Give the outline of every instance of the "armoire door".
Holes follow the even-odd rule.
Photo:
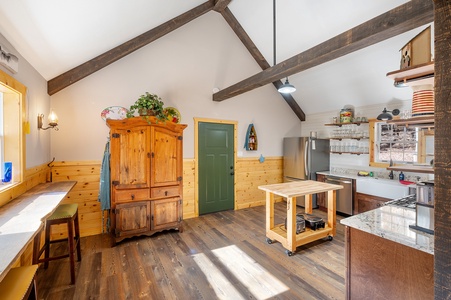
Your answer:
[[[152,126],[151,139],[152,143],[151,150],[152,148],[151,159],[151,186],[154,187],[179,185],[182,179],[183,165],[179,162],[183,159],[182,146],[182,134],[178,132],[170,130],[164,127]]]
[[[150,188],[150,126],[139,126],[126,129],[112,129],[110,142],[111,162],[111,177],[112,185],[117,189]]]

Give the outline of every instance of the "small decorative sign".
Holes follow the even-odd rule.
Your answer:
[[[5,68],[14,74],[18,72],[18,57],[9,52],[3,45],[0,45],[0,65],[4,66]]]

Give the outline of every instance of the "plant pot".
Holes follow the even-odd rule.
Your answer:
[[[155,112],[151,109],[139,109],[138,112],[140,116],[155,116]]]

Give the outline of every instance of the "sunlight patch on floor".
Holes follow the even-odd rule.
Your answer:
[[[216,294],[219,299],[238,299],[236,300],[244,299],[239,292],[233,285],[211,261],[204,253],[200,253],[198,254],[194,254],[193,257],[194,260],[200,268],[205,275],[210,284],[214,290]]]
[[[247,287],[252,294],[258,299],[267,299],[287,291],[289,288],[285,285],[249,256],[235,245],[220,248],[212,251],[229,270],[243,285]]]

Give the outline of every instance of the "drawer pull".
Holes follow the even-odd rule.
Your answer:
[[[165,191],[165,196],[169,195],[168,194],[168,191]]]
[[[135,199],[135,195],[133,193],[131,196],[132,201],[133,200]]]

